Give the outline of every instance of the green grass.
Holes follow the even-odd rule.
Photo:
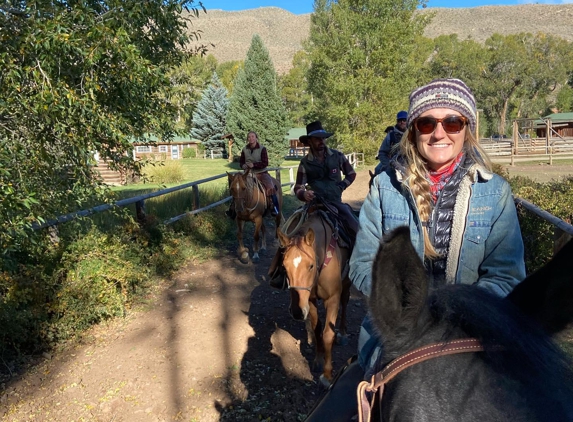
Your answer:
[[[119,194],[120,198],[131,197],[183,184],[208,178],[210,177],[240,170],[238,163],[234,162],[230,163],[225,159],[218,159],[189,158],[179,160],[183,169],[185,174],[183,182],[171,184],[140,183],[123,186],[116,186],[111,189]],[[222,185],[226,186],[227,180],[226,176],[221,178],[207,183],[213,186]],[[289,169],[281,170],[281,182],[285,183],[289,181]],[[280,167],[287,167],[298,166],[299,161],[287,160]],[[274,171],[270,171],[271,176],[275,177]],[[296,177],[296,167],[294,170],[294,177]]]

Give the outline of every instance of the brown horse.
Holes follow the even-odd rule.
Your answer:
[[[243,242],[243,232],[244,222],[249,221],[253,222],[255,226],[254,236],[253,253],[252,261],[256,264],[259,260],[259,250],[263,251],[266,250],[266,244],[265,229],[263,218],[267,209],[267,199],[263,188],[249,168],[243,173],[239,172],[234,174],[227,173],[230,193],[234,201],[235,210],[237,215],[236,219],[238,231],[237,236],[239,244],[238,253],[239,257],[242,262],[248,262],[249,253]],[[278,229],[281,222],[282,198],[282,191],[276,179],[272,178],[274,184],[277,188],[277,197],[279,204],[279,212],[275,219],[275,224]],[[259,249],[259,240],[261,240],[261,248]],[[278,236],[275,230],[275,237]]]
[[[281,245],[284,249],[283,264],[286,271],[288,287],[291,296],[290,313],[294,319],[306,321],[308,334],[314,344],[315,350],[314,368],[318,370],[323,366],[323,373],[320,378],[324,385],[328,386],[332,380],[332,349],[335,339],[335,326],[340,306],[341,316],[337,341],[342,344],[347,343],[346,328],[346,310],[350,294],[350,282],[346,266],[351,253],[350,249],[338,247],[337,234],[318,212],[311,214],[302,226],[289,237],[279,230],[278,234]],[[324,330],[318,317],[317,300],[322,298],[326,311]]]

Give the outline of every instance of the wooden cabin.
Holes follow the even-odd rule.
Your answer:
[[[545,138],[549,130],[549,138],[573,138],[573,112],[567,112],[565,113],[554,113],[534,121],[533,125],[538,138]]]
[[[193,148],[195,153],[194,156],[197,157],[199,145],[201,141],[187,137],[176,136],[169,142],[164,142],[152,135],[148,135],[148,139],[152,142],[147,142],[139,140],[135,140],[131,141],[133,148],[133,157],[135,161],[144,158],[153,159],[161,161],[170,160],[175,160],[183,158],[183,150],[186,148]]]

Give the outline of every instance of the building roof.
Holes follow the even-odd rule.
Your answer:
[[[566,112],[564,113],[555,113],[545,116],[541,119],[535,120],[533,123],[535,127],[545,126],[545,120],[551,119],[552,124],[557,123],[566,123],[573,122],[573,112]]]

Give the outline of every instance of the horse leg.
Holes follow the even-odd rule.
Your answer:
[[[258,216],[254,221],[255,225],[254,236],[253,255],[252,260],[253,263],[258,263],[260,259],[259,254],[259,241],[262,234],[263,243],[264,247],[262,248],[265,249],[266,248],[266,244],[264,240],[265,238],[265,230],[262,216]]]
[[[307,320],[307,332],[309,336],[309,343],[313,343],[315,352],[315,356],[312,367],[312,371],[322,371],[324,366],[324,348],[322,324],[318,316],[317,301],[316,299],[309,299],[309,314]]]
[[[267,248],[266,237],[266,228],[265,226],[263,217],[261,217],[261,241],[262,245],[261,248],[261,252],[265,252]]]
[[[339,330],[336,336],[336,343],[344,346],[348,344],[347,327],[347,319],[346,315],[350,294],[350,281],[347,277],[346,279],[342,281],[342,291],[340,299],[341,314],[340,319]]]
[[[322,334],[322,338],[324,346],[324,356],[325,364],[323,374],[320,379],[324,386],[329,386],[332,380],[332,372],[333,368],[332,361],[332,349],[335,337],[335,327],[341,296],[336,294],[323,301],[326,309],[326,318],[324,330]]]
[[[244,247],[243,240],[243,233],[244,221],[239,219],[238,217],[236,218],[237,224],[237,229],[238,227],[237,236],[239,245],[238,249],[238,253],[240,261],[244,263],[248,262],[248,249]]]

